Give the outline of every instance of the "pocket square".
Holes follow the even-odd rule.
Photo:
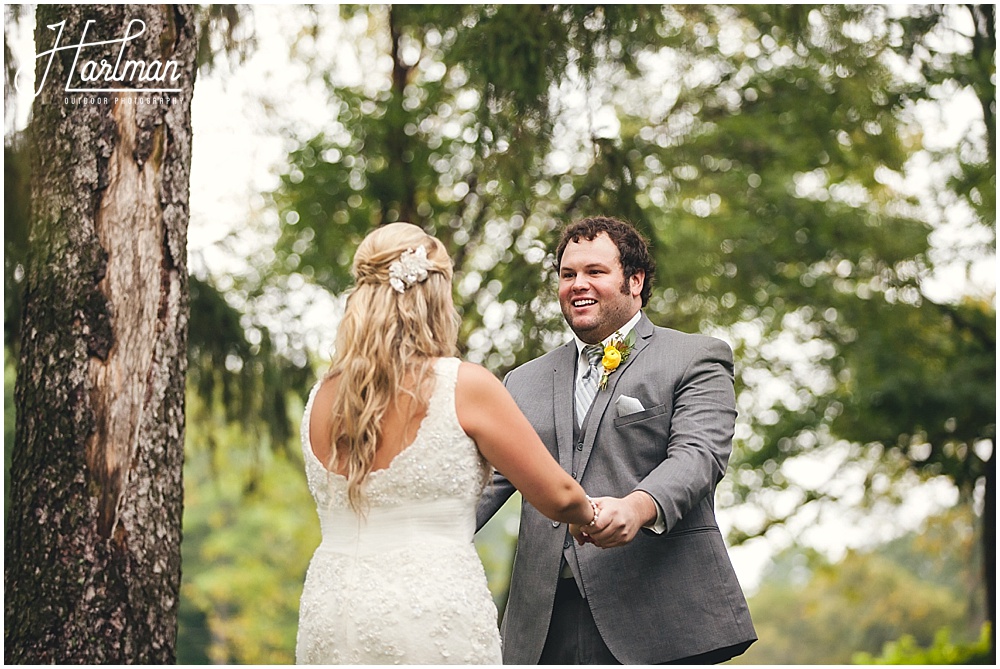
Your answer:
[[[644,407],[638,399],[625,395],[620,395],[615,402],[616,409],[618,417],[626,416],[635,413],[645,410]]]

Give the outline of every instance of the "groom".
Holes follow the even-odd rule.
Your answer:
[[[565,526],[550,521],[524,502],[508,602],[502,626],[504,663],[511,664],[715,663],[743,653],[757,637],[714,514],[714,490],[726,471],[736,417],[731,350],[722,340],[655,327],[641,311],[649,297],[654,265],[645,241],[629,223],[598,216],[573,223],[564,230],[556,252],[561,310],[576,339],[512,371],[504,383],[554,456],[598,502],[601,511],[595,527],[587,530],[594,544],[575,545]],[[514,491],[499,472],[479,504],[477,525],[481,527]],[[609,343],[618,353],[606,354]]]

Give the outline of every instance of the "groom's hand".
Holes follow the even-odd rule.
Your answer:
[[[633,540],[643,526],[655,519],[657,515],[655,503],[649,495],[642,491],[635,491],[623,498],[606,497],[594,498],[600,509],[599,517],[596,528],[584,528],[594,544],[602,548],[608,548],[625,545]]]

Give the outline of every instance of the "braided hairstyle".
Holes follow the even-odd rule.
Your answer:
[[[424,387],[432,371],[434,358],[457,356],[458,315],[452,300],[452,262],[442,243],[410,223],[394,223],[379,227],[367,235],[358,248],[351,268],[356,286],[349,292],[344,316],[336,335],[334,360],[325,378],[339,377],[332,409],[331,453],[328,469],[336,469],[338,463],[346,464],[349,504],[356,512],[363,513],[365,507],[364,484],[372,469],[385,413],[402,392],[415,399],[420,409],[427,409],[417,390]],[[427,254],[427,278],[408,284],[402,292],[390,285],[390,266],[405,253],[422,246]]]

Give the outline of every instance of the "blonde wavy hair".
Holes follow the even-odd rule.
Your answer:
[[[351,269],[356,284],[347,297],[346,310],[336,336],[334,360],[325,378],[339,377],[332,409],[331,456],[327,467],[334,469],[341,458],[346,458],[349,506],[361,514],[366,506],[364,484],[371,472],[382,429],[382,420],[388,409],[405,393],[416,400],[418,409],[425,410],[427,401],[419,393],[432,372],[432,362],[435,358],[456,356],[459,319],[452,300],[452,262],[443,244],[417,226],[407,223],[395,223],[382,226],[368,234],[357,249]],[[427,278],[398,293],[389,283],[389,268],[403,253],[423,245],[428,259]]]

